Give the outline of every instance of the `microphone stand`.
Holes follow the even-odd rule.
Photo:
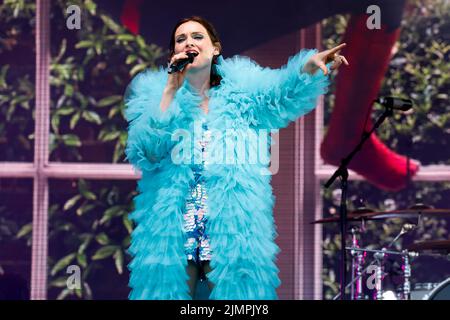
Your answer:
[[[375,123],[370,131],[364,132],[359,143],[348,156],[341,160],[341,164],[331,177],[325,184],[325,188],[329,188],[336,178],[340,177],[342,194],[341,192],[340,211],[340,231],[341,239],[340,262],[340,299],[345,300],[346,276],[347,265],[346,248],[346,240],[347,218],[347,200],[348,178],[348,171],[347,167],[357,152],[360,151],[364,143],[370,136],[383,122],[388,117],[393,116],[393,108],[385,105],[385,111]]]

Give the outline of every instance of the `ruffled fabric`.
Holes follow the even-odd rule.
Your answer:
[[[130,271],[129,285],[132,289],[129,298],[135,300],[171,300],[190,299],[187,283],[188,277],[186,273],[187,260],[184,254],[184,235],[182,231],[182,212],[184,205],[185,196],[189,182],[189,172],[185,166],[165,166],[165,171],[149,176],[145,174],[139,182],[139,189],[141,193],[134,198],[135,210],[130,214],[130,218],[137,225],[132,234],[130,246],[128,252],[133,258],[128,267]]]
[[[222,59],[218,69],[219,74],[226,75],[226,87],[230,90],[228,94],[230,98],[241,106],[240,111],[256,127],[272,129],[286,128],[289,123],[306,114],[315,108],[318,96],[327,92],[330,80],[320,70],[311,75],[302,71],[305,64],[318,50],[303,50],[288,59],[288,63],[279,69],[263,68],[247,57],[236,56],[226,60]]]
[[[127,144],[125,151],[128,161],[143,174],[138,183],[139,194],[133,199],[135,209],[129,216],[136,226],[131,235],[131,244],[127,252],[134,258],[128,266],[130,273],[129,287],[132,289],[128,298],[139,300],[165,300],[190,299],[186,270],[187,262],[184,253],[184,242],[185,236],[182,231],[182,215],[189,183],[192,179],[192,172],[187,165],[174,165],[171,156],[171,151],[177,143],[171,139],[178,126],[183,127],[185,122],[189,123],[190,115],[186,115],[179,105],[188,108],[200,101],[188,86],[182,86],[167,110],[163,112],[159,106],[168,72],[162,68],[157,71],[148,70],[137,75],[128,86],[125,95],[125,115],[129,123]]]
[[[201,98],[192,89],[187,82],[178,90],[175,97],[167,109],[163,112],[160,106],[164,88],[167,81],[167,70],[161,67],[158,71],[148,69],[136,75],[126,89],[124,99],[125,107],[125,117],[129,123],[128,128],[128,137],[125,150],[126,158],[133,166],[141,171],[152,171],[161,167],[161,160],[170,156],[170,152],[174,146],[174,141],[171,139],[175,129],[186,127],[186,123],[192,120],[193,113],[187,110],[194,110],[193,106],[197,106],[201,102]]]
[[[176,112],[176,105],[172,106],[168,110],[168,112],[163,112],[157,103],[161,100],[163,88],[161,85],[164,81],[162,72],[155,72],[148,70],[137,75],[128,86],[126,90],[124,100],[126,108],[125,111],[125,117],[129,123],[128,130],[128,138],[125,150],[126,158],[136,169],[151,171],[161,167],[160,161],[166,156],[170,143],[170,132],[168,128]]]
[[[187,260],[184,251],[183,215],[190,184],[194,179],[192,167],[196,154],[202,154],[196,141],[183,141],[176,138],[181,130],[195,138],[195,125],[204,116],[211,131],[211,140],[208,144],[208,154],[203,171],[205,186],[208,191],[207,205],[208,211],[208,231],[212,253],[211,262],[212,271],[205,276],[215,285],[209,299],[245,299],[250,300],[277,299],[276,289],[280,284],[276,259],[279,249],[275,242],[277,234],[273,216],[273,207],[275,200],[270,183],[271,177],[268,164],[258,157],[257,162],[233,163],[226,162],[224,156],[228,147],[235,160],[242,152],[246,159],[252,159],[252,155],[268,154],[271,142],[268,130],[261,133],[260,129],[278,129],[313,109],[318,96],[326,91],[328,81],[321,71],[312,76],[301,72],[303,65],[315,51],[303,51],[290,59],[286,66],[277,70],[262,68],[248,58],[240,57],[225,60],[219,57],[217,70],[222,77],[221,85],[209,90],[209,112],[205,116],[199,106],[201,99],[186,81],[178,91],[174,100],[165,113],[160,112],[159,105],[167,78],[167,70],[146,71],[133,79],[126,92],[126,116],[129,122],[129,134],[126,151],[128,160],[142,172],[142,178],[138,183],[139,194],[134,198],[135,208],[129,217],[137,224],[133,232],[129,252],[133,259],[129,266],[131,274],[129,284],[131,288],[130,299],[191,299],[188,293],[186,266]],[[190,151],[183,162],[174,162],[174,151],[182,145]],[[239,143],[249,133],[264,139],[247,139],[244,148]]]
[[[211,261],[212,271],[206,276],[215,286],[210,295],[210,299],[235,299],[256,300],[261,299],[268,300],[277,298],[276,289],[280,283],[278,275],[279,270],[274,262],[279,249],[274,240],[277,235],[272,213],[274,199],[270,185],[270,175],[262,176],[258,170],[258,166],[254,166],[253,170],[224,165],[215,165],[207,179],[207,190],[219,190],[223,192],[209,192],[208,205],[211,209],[209,217],[209,232],[211,249],[213,253]]]

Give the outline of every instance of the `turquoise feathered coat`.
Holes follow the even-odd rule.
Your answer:
[[[127,160],[143,173],[138,183],[139,194],[134,199],[135,209],[129,216],[137,224],[133,232],[129,252],[133,258],[129,266],[131,291],[129,299],[191,299],[187,283],[187,259],[184,252],[183,214],[190,183],[194,178],[191,166],[185,161],[174,161],[172,150],[182,144],[181,140],[173,139],[175,131],[193,132],[194,124],[205,112],[199,107],[201,99],[185,80],[166,112],[162,112],[159,105],[167,78],[167,69],[161,68],[157,71],[147,70],[137,75],[129,85],[125,94],[125,114],[129,124],[126,150]],[[270,184],[271,176],[267,163],[232,164],[216,162],[205,166],[204,172],[208,194],[207,205],[209,210],[208,227],[212,257],[210,264],[213,270],[207,275],[214,286],[209,299],[277,299],[276,288],[281,285],[275,260],[280,248],[273,242],[277,235],[273,217],[274,198]],[[320,70],[313,75],[301,72],[304,65],[317,50],[304,50],[289,59],[288,64],[279,69],[262,68],[247,57],[237,56],[228,59],[218,58],[217,72],[223,77],[220,86],[209,89],[209,111],[206,117],[209,129],[225,134],[212,134],[215,141],[207,145],[210,154],[218,153],[227,144],[233,145],[234,136],[225,133],[227,129],[258,131],[262,129],[275,130],[285,127],[292,121],[314,109],[317,97],[326,92],[329,83],[328,78]],[[254,141],[244,150],[247,154],[255,151],[257,147]],[[191,150],[187,160],[199,150]],[[265,147],[270,148],[270,141]]]

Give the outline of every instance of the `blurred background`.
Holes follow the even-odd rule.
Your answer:
[[[49,299],[126,299],[129,293],[127,264],[131,260],[126,252],[133,226],[126,214],[132,211],[137,175],[123,158],[127,136],[127,124],[124,118],[123,92],[132,77],[146,68],[155,68],[165,63],[168,51],[159,38],[152,42],[152,34],[161,33],[168,43],[170,27],[185,14],[180,13],[161,30],[141,32],[119,13],[129,1],[42,1],[45,10],[38,12],[36,0],[4,0],[0,5],[0,272],[4,286],[12,284],[8,292],[18,298]],[[396,115],[394,119],[383,124],[377,134],[384,143],[401,154],[408,154],[422,163],[421,172],[407,187],[398,192],[385,191],[351,173],[349,188],[349,210],[355,210],[361,202],[375,210],[404,209],[419,201],[440,208],[450,208],[450,109],[448,97],[450,86],[450,2],[445,0],[410,0],[401,22],[401,33],[379,94],[413,98],[416,112],[408,116]],[[338,268],[340,243],[337,224],[310,225],[310,221],[338,214],[340,193],[337,182],[331,189],[323,189],[324,183],[333,170],[320,159],[318,144],[327,130],[335,100],[333,87],[312,116],[316,125],[305,129],[316,142],[312,150],[301,149],[312,156],[313,175],[302,176],[301,185],[315,193],[300,201],[302,205],[298,210],[296,193],[290,193],[294,182],[283,178],[292,176],[297,159],[290,152],[296,142],[294,136],[296,124],[280,133],[280,173],[273,178],[274,191],[277,197],[275,212],[279,235],[278,242],[282,251],[278,260],[282,282],[279,292],[281,299],[331,299],[339,290]],[[228,47],[225,58],[235,54],[249,55],[262,65],[277,67],[285,63],[288,57],[305,46],[329,48],[340,43],[349,19],[350,13],[337,12],[313,22],[290,24],[267,37]],[[448,256],[428,257],[417,258],[413,265],[413,283],[439,283],[450,276],[450,260]],[[396,242],[396,250],[417,241],[449,239],[449,218],[425,218],[420,228]],[[379,248],[390,242],[403,226],[397,218],[367,223],[362,245]],[[81,28],[72,30],[66,25],[68,5],[78,5],[81,10]],[[81,288],[69,290],[67,267],[77,265],[81,272]],[[223,37],[225,49],[232,38],[228,35]],[[381,109],[374,109],[373,118],[380,114]],[[4,291],[0,297],[8,298]]]

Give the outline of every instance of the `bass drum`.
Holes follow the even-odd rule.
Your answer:
[[[450,278],[449,278],[442,282],[429,293],[425,300],[450,300]]]

